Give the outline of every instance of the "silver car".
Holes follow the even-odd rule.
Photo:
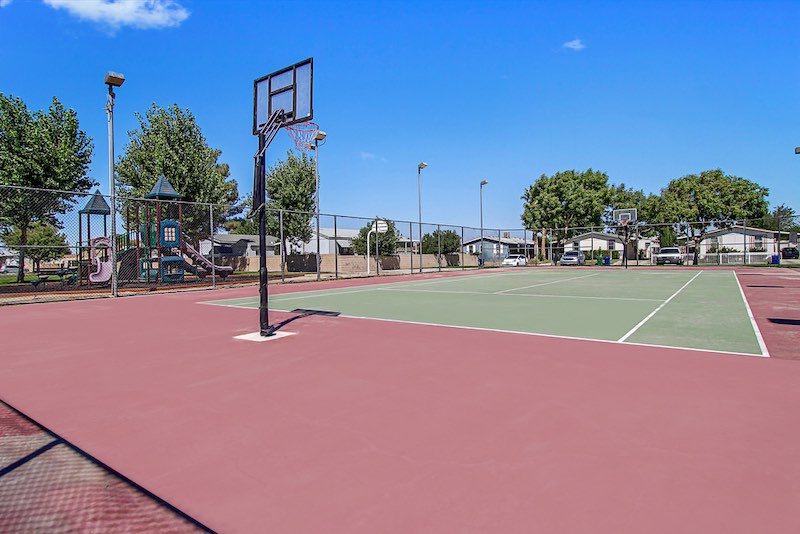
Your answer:
[[[585,265],[585,257],[583,253],[579,251],[566,251],[561,257],[559,261],[559,265]]]
[[[678,247],[664,247],[655,256],[657,265],[672,264],[679,265],[683,265],[684,259]]]

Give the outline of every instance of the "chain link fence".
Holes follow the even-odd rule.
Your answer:
[[[578,263],[629,267],[671,264],[692,265],[778,265],[782,263],[792,264],[796,262],[798,253],[797,233],[800,229],[800,217],[794,216],[781,217],[769,216],[765,218],[712,221],[698,221],[620,226],[612,224],[590,227],[543,229],[534,234],[545,243],[538,257],[543,262],[554,264],[567,264]]]
[[[570,263],[561,259],[579,256],[579,263],[638,266],[672,263],[707,265],[759,265],[796,261],[799,217],[707,222],[692,222],[624,227],[605,225],[590,227],[531,230],[484,228],[382,218],[309,213],[286,210],[267,210],[267,240],[261,251],[256,221],[245,207],[117,196],[116,206],[103,194],[0,186],[0,303],[136,294],[150,291],[216,287],[258,283],[259,255],[266,254],[270,282],[288,282],[461,270],[510,265]]]

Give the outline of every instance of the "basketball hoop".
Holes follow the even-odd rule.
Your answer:
[[[308,121],[306,122],[290,125],[285,127],[289,135],[298,149],[304,152],[311,150],[313,146],[313,142],[318,131],[319,131],[319,127],[316,123]]]

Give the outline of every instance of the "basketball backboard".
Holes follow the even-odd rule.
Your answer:
[[[313,116],[313,57],[302,61],[259,78],[254,81],[254,101],[253,132],[255,136],[274,111],[283,110],[285,114],[285,120],[281,126],[286,126],[312,120]]]
[[[615,223],[620,225],[624,225],[633,224],[637,222],[637,208],[626,208],[624,209],[617,209],[613,210],[612,217]]]

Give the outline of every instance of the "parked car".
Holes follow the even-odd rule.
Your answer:
[[[800,250],[796,247],[784,247],[781,251],[782,259],[800,259]]]
[[[585,265],[585,256],[582,252],[578,251],[566,251],[561,257],[559,261],[559,265]]]
[[[1,266],[0,269],[0,274],[10,275],[14,275],[18,274],[19,270],[19,269],[18,265],[8,264]]]
[[[502,266],[522,266],[527,265],[527,258],[522,255],[510,255],[502,261]]]
[[[657,265],[672,264],[679,265],[683,265],[684,259],[683,255],[678,247],[663,247],[655,256]]]

